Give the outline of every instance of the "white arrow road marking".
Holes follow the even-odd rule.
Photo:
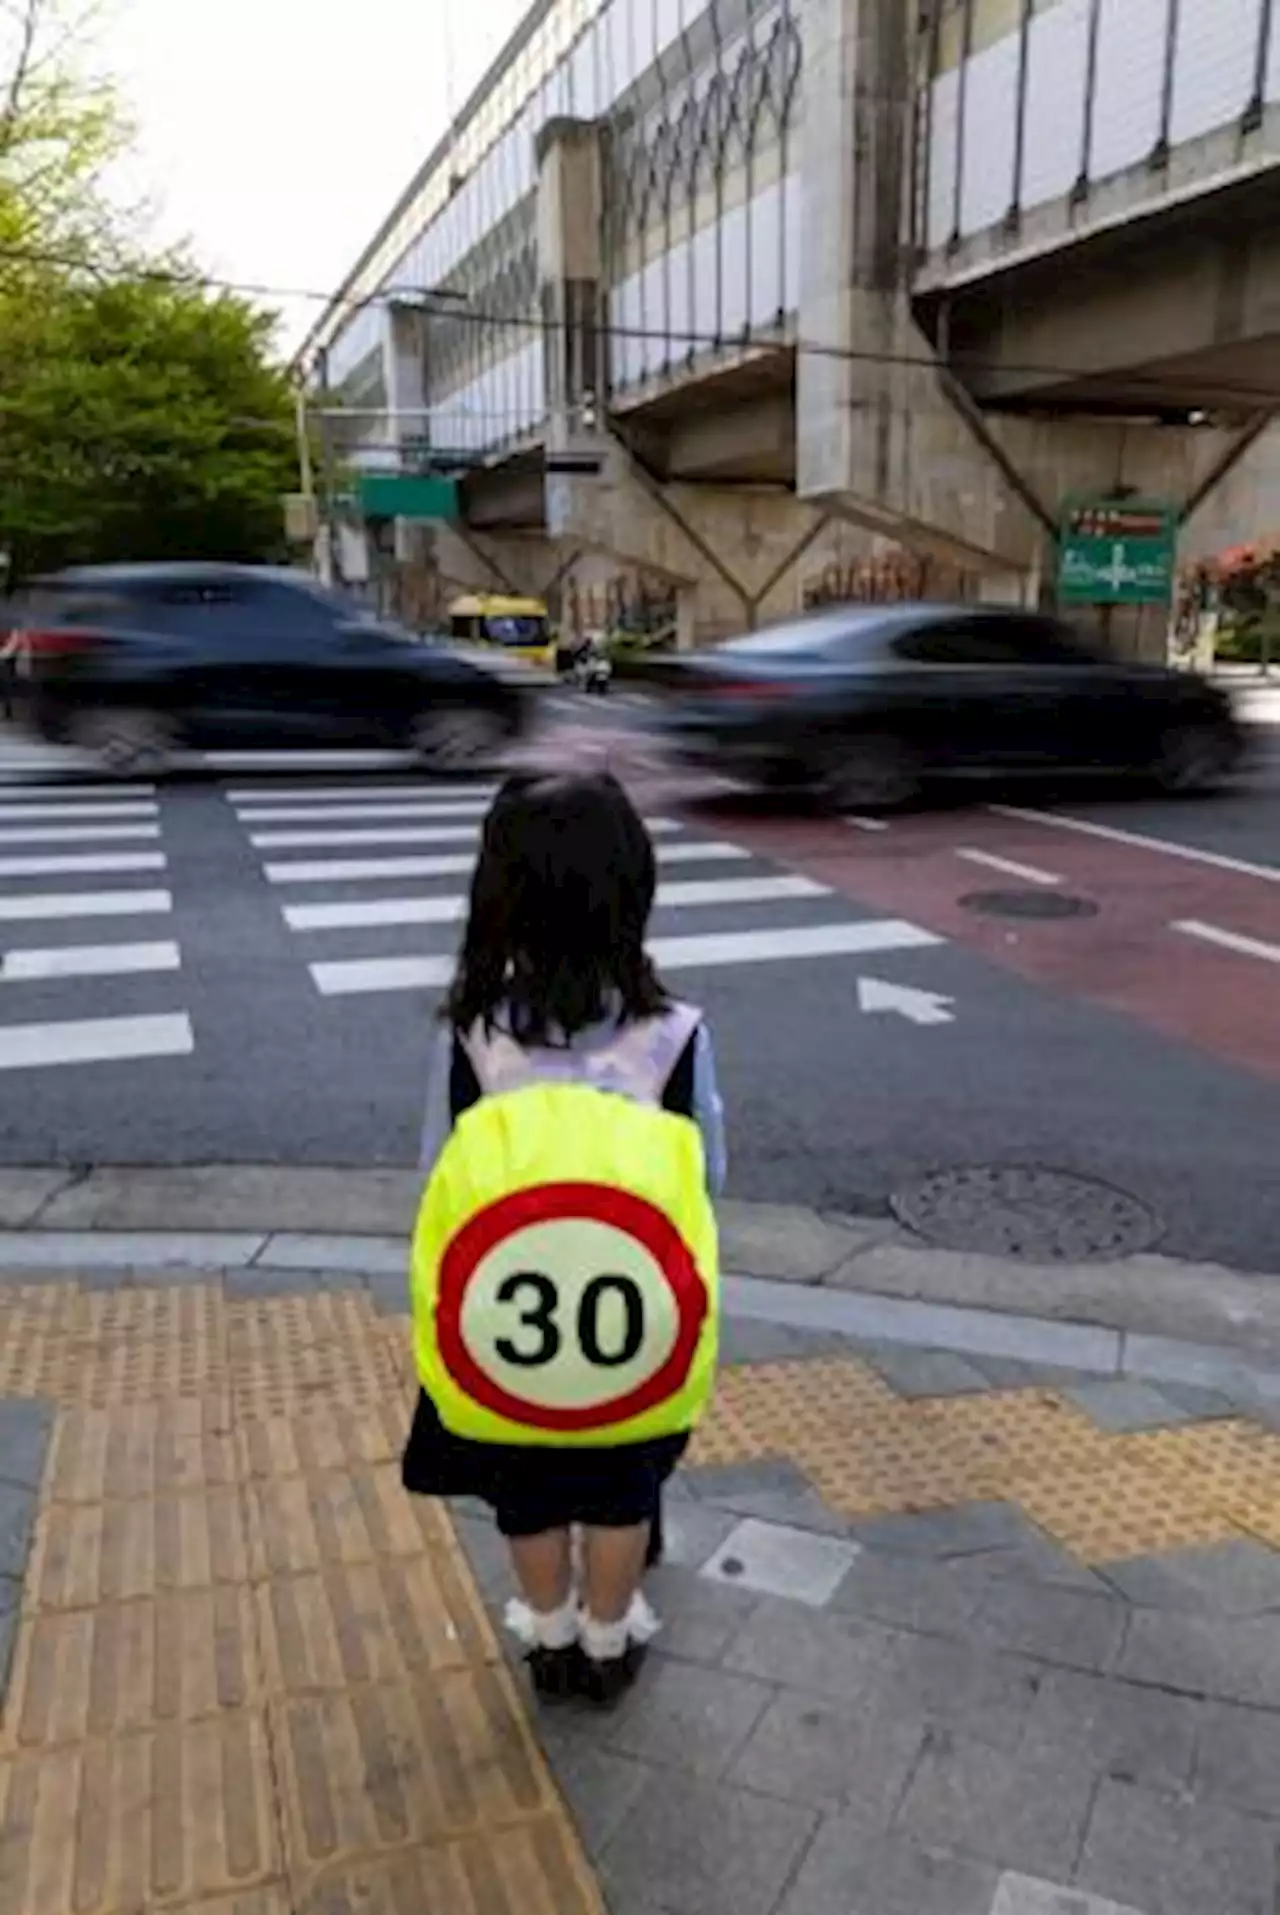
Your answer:
[[[865,1013],[892,1013],[900,1015],[919,1025],[936,1025],[954,1022],[954,1012],[950,1007],[954,1000],[939,994],[916,988],[898,985],[874,978],[860,977],[857,984],[859,1008]]]

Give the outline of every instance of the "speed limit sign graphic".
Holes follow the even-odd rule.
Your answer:
[[[440,1359],[456,1387],[484,1410],[535,1431],[585,1434],[625,1423],[677,1395],[690,1375],[709,1307],[708,1291],[690,1251],[670,1217],[642,1197],[616,1187],[589,1183],[553,1183],[509,1193],[478,1212],[452,1237],[439,1266],[435,1333]]]

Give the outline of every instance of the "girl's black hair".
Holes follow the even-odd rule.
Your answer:
[[[655,895],[655,857],[649,833],[621,784],[609,773],[551,775],[524,773],[505,780],[486,819],[471,890],[470,911],[459,966],[442,1014],[457,1030],[468,1030],[478,1019],[490,1028],[503,1008],[513,1036],[524,1045],[556,1041],[612,1014],[624,1022],[662,1013],[670,1002],[645,952],[644,938]]]

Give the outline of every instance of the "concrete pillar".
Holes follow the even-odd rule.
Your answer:
[[[677,643],[690,646],[733,635],[800,604],[797,565],[828,515],[800,504],[780,488],[745,489],[664,482],[648,473],[605,424],[605,388],[601,132],[597,124],[563,119],[548,123],[539,138],[538,238],[542,312],[546,320],[547,460],[545,518],[548,536],[562,551],[573,548],[612,559],[620,571],[667,582],[676,600]]]
[[[416,451],[428,440],[427,399],[426,321],[423,314],[414,307],[390,304],[387,314],[387,341],[384,355],[388,404],[388,440],[401,464],[412,464]],[[395,521],[394,559],[401,566],[422,565],[428,544],[426,528],[409,520]]]

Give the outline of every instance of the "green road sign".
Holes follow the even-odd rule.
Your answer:
[[[1178,521],[1176,509],[1165,503],[1103,499],[1069,504],[1063,516],[1060,538],[1058,589],[1062,604],[1127,605],[1170,603],[1175,579]]]
[[[363,518],[401,518],[415,520],[456,519],[459,515],[457,485],[455,481],[434,476],[414,476],[384,473],[361,473],[357,479],[356,500]]]

